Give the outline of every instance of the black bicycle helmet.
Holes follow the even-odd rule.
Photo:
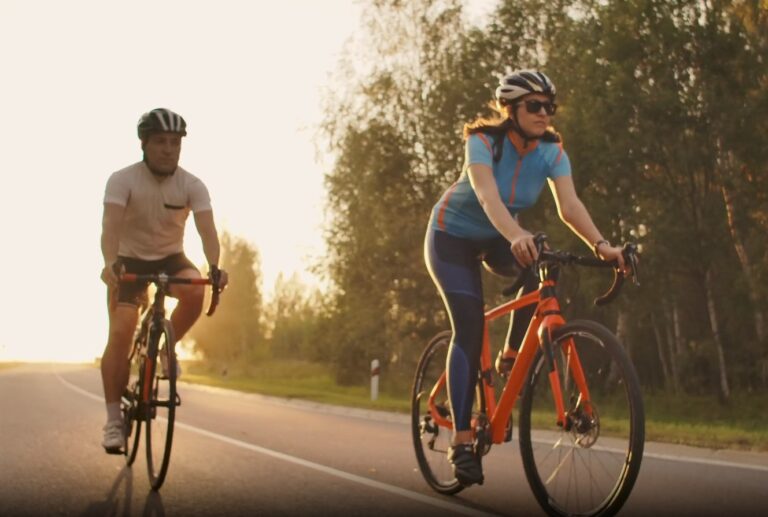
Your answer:
[[[138,122],[137,129],[138,135],[141,140],[145,140],[151,133],[165,132],[176,133],[186,137],[186,122],[181,116],[166,108],[156,108],[142,115]]]

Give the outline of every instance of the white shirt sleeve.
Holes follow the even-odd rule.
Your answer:
[[[105,190],[104,203],[110,203],[119,205],[124,207],[127,206],[130,195],[130,185],[128,175],[117,171],[111,175],[107,182]]]
[[[193,176],[189,186],[189,206],[194,213],[208,211],[212,210],[212,207],[209,193],[207,188],[201,180]]]

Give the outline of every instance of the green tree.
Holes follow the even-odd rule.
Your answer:
[[[353,71],[337,80],[348,88],[329,99],[324,130],[337,159],[326,179],[332,216],[327,235],[330,252],[324,267],[336,286],[330,310],[332,358],[339,380],[353,383],[366,377],[371,359],[381,359],[385,373],[410,377],[415,360],[427,336],[447,324],[439,299],[424,266],[421,245],[430,210],[442,189],[459,175],[463,151],[460,138],[461,122],[475,115],[479,106],[489,98],[487,87],[474,81],[474,70],[481,66],[473,61],[456,60],[473,46],[464,36],[465,29],[459,1],[416,0],[411,2],[375,1],[366,5],[363,22],[367,32],[366,44],[355,46],[356,53],[342,68],[342,72]],[[370,63],[362,74],[354,74],[354,62]]]
[[[266,356],[268,352],[264,336],[262,318],[262,297],[260,289],[261,278],[259,254],[256,248],[244,240],[224,232],[221,238],[222,257],[220,266],[229,273],[229,284],[221,296],[220,303],[214,315],[210,318],[203,316],[191,330],[190,337],[194,342],[194,350],[207,359],[217,364],[230,365],[240,362],[255,360]]]
[[[321,311],[323,303],[320,293],[317,289],[311,291],[295,274],[287,278],[281,272],[276,279],[273,298],[267,309],[272,328],[269,340],[270,348],[274,357],[310,360],[320,360],[324,358],[322,342],[317,337],[323,335],[320,326],[322,315]]]
[[[341,374],[362,371],[373,354],[384,360],[384,368],[408,370],[425,337],[446,324],[443,309],[424,270],[420,244],[429,211],[441,191],[457,177],[462,164],[461,124],[483,113],[495,85],[492,78],[516,67],[543,67],[558,85],[560,109],[556,121],[572,161],[577,190],[601,229],[614,241],[636,240],[643,246],[644,286],[607,309],[592,309],[589,301],[604,280],[598,275],[566,276],[568,313],[592,316],[622,332],[646,386],[717,392],[726,399],[732,386],[752,387],[761,376],[760,356],[766,356],[765,328],[768,252],[764,237],[768,224],[766,172],[768,124],[768,77],[765,60],[768,48],[768,11],[755,0],[676,0],[510,0],[500,2],[488,25],[481,29],[464,25],[459,1],[369,1],[364,14],[365,37],[355,48],[355,60],[343,63],[339,92],[329,100],[324,132],[337,159],[327,178],[332,216],[328,232],[330,253],[324,266],[335,286],[328,308],[330,354]],[[556,246],[578,249],[581,245],[557,219],[553,203],[546,197],[522,218],[525,227],[548,232]],[[763,385],[768,381],[768,361],[762,367]]]

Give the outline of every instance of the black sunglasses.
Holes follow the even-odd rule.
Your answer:
[[[557,110],[558,105],[554,102],[534,100],[525,100],[524,102],[526,109],[527,113],[534,114],[539,113],[542,108],[543,107],[547,115],[551,116],[555,114]]]

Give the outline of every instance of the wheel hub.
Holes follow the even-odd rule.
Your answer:
[[[598,413],[594,405],[590,403],[586,403],[575,408],[568,412],[567,419],[567,428],[572,434],[574,439],[574,443],[583,448],[590,448],[596,443],[600,433],[600,425]]]

